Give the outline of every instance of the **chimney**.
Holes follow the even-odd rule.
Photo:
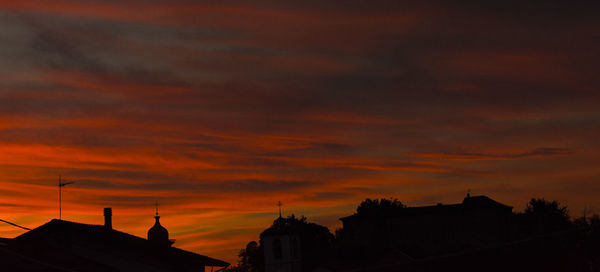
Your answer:
[[[105,221],[104,226],[108,229],[112,229],[112,209],[110,208],[104,208],[104,215]]]

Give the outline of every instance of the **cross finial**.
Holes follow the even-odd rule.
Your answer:
[[[281,218],[282,217],[281,212],[281,206],[284,205],[280,202],[282,201],[278,201],[277,205],[279,208],[279,217]]]
[[[158,216],[158,201],[156,201],[155,203],[156,213],[155,211],[155,216]]]

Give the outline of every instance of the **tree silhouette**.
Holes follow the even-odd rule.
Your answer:
[[[230,270],[233,271],[257,272],[264,271],[264,259],[263,246],[254,241],[250,241],[247,245],[245,249],[240,250],[239,255],[238,253],[239,261],[236,270]]]
[[[555,201],[548,201],[542,198],[536,199],[537,198],[532,198],[527,205],[524,214],[527,222],[533,229],[531,230],[538,232],[545,232],[554,231],[567,228],[571,226],[570,218],[568,208],[567,206],[561,206],[559,202]]]
[[[355,213],[360,216],[373,216],[377,217],[382,216],[389,216],[399,212],[406,207],[398,199],[394,198],[387,199],[385,198],[371,200],[369,197],[359,204]]]

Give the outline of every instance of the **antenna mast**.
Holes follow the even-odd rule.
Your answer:
[[[58,183],[59,191],[59,219],[60,221],[62,217],[61,200],[61,191],[62,187],[61,176],[59,173],[59,179]]]
[[[66,186],[66,185],[74,183],[75,182],[68,182],[62,183],[62,179],[60,173],[59,176],[58,182],[59,194],[59,220],[62,220],[62,209],[61,205],[62,199],[62,187]]]

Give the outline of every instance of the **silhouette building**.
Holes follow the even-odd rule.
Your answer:
[[[43,225],[12,239],[3,239],[0,243],[0,261],[13,255],[19,258],[13,260],[15,271],[183,271],[205,271],[205,267],[216,267],[223,268],[229,266],[229,263],[173,247],[173,241],[168,239],[168,232],[160,223],[158,213],[155,217],[155,224],[148,232],[148,240],[112,229],[112,211],[109,207],[104,210],[105,220],[105,225],[94,225],[78,223],[54,219]],[[24,267],[31,267],[31,270],[20,270]]]
[[[262,232],[260,236],[263,241],[264,247],[265,272],[302,272],[302,258],[300,248],[300,242],[301,240],[299,234],[296,230],[285,224],[285,220],[281,216],[274,222],[273,226]]]
[[[392,214],[384,216],[367,216],[356,214],[342,218],[345,242],[353,246],[362,248],[371,251],[375,250],[396,249],[408,253],[414,257],[470,247],[477,247],[510,239],[512,207],[500,203],[485,196],[472,196],[468,194],[461,203],[457,204],[411,207],[402,208]]]

